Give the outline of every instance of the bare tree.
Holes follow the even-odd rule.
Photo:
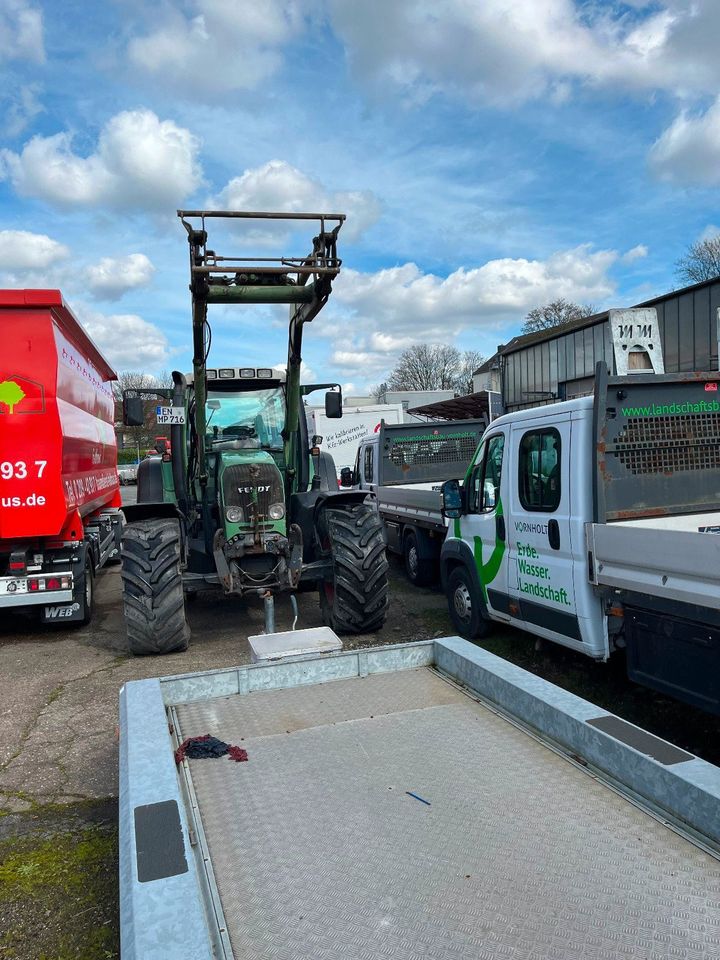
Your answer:
[[[533,333],[552,328],[562,326],[572,321],[589,316],[596,312],[596,308],[591,304],[583,305],[568,301],[563,298],[559,298],[545,305],[532,309],[526,316],[522,329],[523,334]]]
[[[455,383],[455,390],[460,395],[465,395],[473,393],[473,373],[484,363],[487,358],[478,351],[468,350],[461,354],[461,358]]]
[[[689,284],[697,283],[720,276],[720,236],[709,238],[690,245],[683,257],[676,261],[676,275],[680,281]]]
[[[484,360],[477,351],[467,351],[463,353],[454,346],[441,344],[414,344],[401,354],[395,367],[390,374],[384,387],[389,390],[451,390],[462,394],[472,392],[472,373]]]

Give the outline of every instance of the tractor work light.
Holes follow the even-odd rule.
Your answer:
[[[215,369],[207,369],[206,371],[206,375],[208,379],[217,379],[217,370]]]
[[[274,503],[269,506],[269,515],[272,520],[278,520],[282,519],[285,515],[285,507],[283,503]]]
[[[255,378],[255,368],[240,368],[240,378]]]
[[[241,507],[233,506],[226,509],[226,516],[227,520],[232,523],[239,523],[244,521],[244,513]]]
[[[219,371],[219,378],[224,379],[230,379],[234,378],[235,374],[234,368],[220,368]]]
[[[257,368],[257,378],[263,378],[267,379],[273,377],[273,370],[270,368]]]

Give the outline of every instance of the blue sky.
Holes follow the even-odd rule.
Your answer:
[[[344,267],[328,306],[306,331],[306,378],[337,379],[354,393],[383,380],[403,348],[415,342],[447,342],[488,355],[518,332],[527,311],[559,296],[600,307],[629,305],[677,286],[674,264],[690,243],[717,232],[720,173],[720,5],[714,0],[588,0],[263,0],[189,0],[185,2],[0,0],[0,286],[58,287],[116,369],[153,372],[191,364],[186,235],[175,215],[176,208],[309,209],[348,213],[339,241]],[[214,363],[267,364],[285,361],[285,312],[236,307],[212,310]],[[299,235],[249,253],[305,255],[309,236]],[[214,244],[220,254],[242,254],[244,240],[240,235]]]

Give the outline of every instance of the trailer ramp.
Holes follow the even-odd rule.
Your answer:
[[[179,704],[170,710],[178,739],[208,733],[248,749],[250,762],[185,760],[188,794],[193,800],[204,855],[212,866],[217,914],[224,918],[226,955],[238,958],[332,958],[413,960],[421,956],[451,958],[701,958],[720,954],[720,863],[489,707],[430,667]],[[678,751],[666,758],[670,764],[693,758]]]

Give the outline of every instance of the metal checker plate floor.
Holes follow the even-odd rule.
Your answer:
[[[187,704],[176,707],[183,737],[209,733],[247,748],[250,762],[237,764],[227,758],[189,762],[235,957],[241,960],[411,960],[422,959],[617,960],[720,958],[720,863],[428,670],[422,669]],[[430,807],[407,795],[408,790],[432,802]]]

